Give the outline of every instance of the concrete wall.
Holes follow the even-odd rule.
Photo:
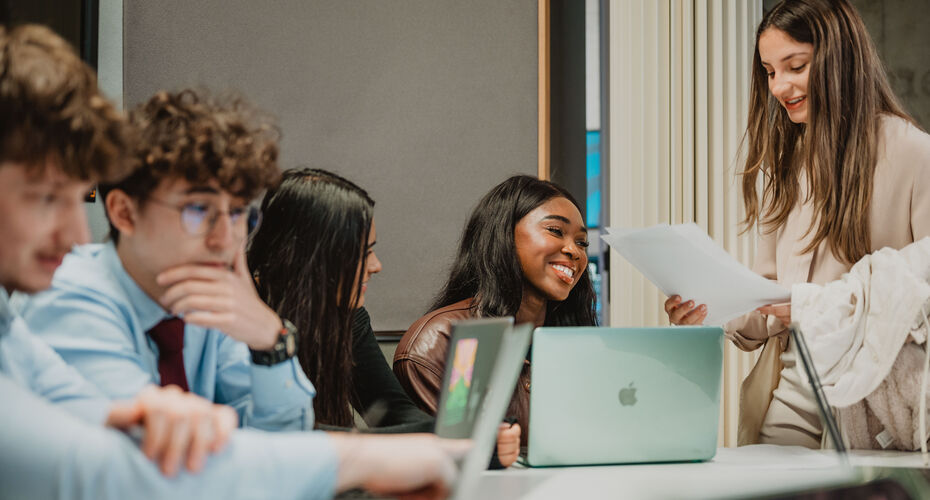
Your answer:
[[[930,3],[926,0],[852,0],[851,2],[859,11],[871,34],[889,74],[894,91],[902,101],[907,111],[926,129],[930,129],[930,31],[926,28],[930,20]]]

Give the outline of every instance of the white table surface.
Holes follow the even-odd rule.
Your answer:
[[[834,451],[766,445],[756,445],[737,448],[720,448],[712,461],[696,463],[651,464],[546,468],[513,467],[507,470],[483,472],[475,499],[575,500],[606,498],[681,499],[714,498],[740,498],[847,484],[861,478],[861,467],[925,467],[920,453],[882,452],[850,452],[848,464],[844,464]]]

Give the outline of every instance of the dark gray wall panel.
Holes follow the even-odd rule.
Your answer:
[[[483,192],[513,173],[537,173],[537,0],[471,0],[467,1],[403,0],[257,2],[253,0],[162,1],[124,0],[124,98],[128,109],[162,88],[175,89],[191,86],[238,90],[277,117],[283,132],[282,167],[303,164],[331,169],[358,182],[376,198],[377,250],[385,270],[371,281],[367,301],[376,330],[403,330],[423,312],[445,275],[466,216]]]

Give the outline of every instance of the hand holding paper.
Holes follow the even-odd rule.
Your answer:
[[[668,296],[677,295],[707,306],[707,317],[704,323],[710,325],[721,325],[734,318],[763,306],[790,300],[790,290],[760,276],[737,261],[718,245],[697,225],[691,223],[671,226],[663,224],[643,229],[627,229],[609,228],[602,238],[663,292]]]
[[[703,325],[707,315],[707,308],[706,304],[697,304],[692,300],[686,300],[678,295],[673,295],[666,300],[664,304],[664,309],[668,316],[671,324],[678,325]]]

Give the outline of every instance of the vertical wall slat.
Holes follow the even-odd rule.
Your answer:
[[[634,212],[627,215],[629,219],[635,221],[636,226],[643,226],[647,219],[646,211],[644,207],[647,197],[643,190],[643,171],[634,167],[646,160],[642,148],[635,148],[629,143],[631,163],[625,167],[634,170],[631,188],[635,190],[629,198],[638,200],[636,205],[629,209]],[[628,57],[630,64],[629,68],[637,73],[633,78],[636,82],[635,93],[629,95],[640,95],[640,101],[630,104],[629,108],[638,114],[633,121],[638,123],[638,129],[629,136],[637,142],[641,142],[645,138],[644,128],[648,119],[644,114],[646,110],[643,102],[647,99],[644,95],[645,70],[642,57],[637,54],[630,53]],[[634,291],[635,296],[631,298],[631,302],[637,306],[630,317],[635,322],[643,322],[644,304],[645,280],[634,268],[629,269],[633,277]],[[645,21],[644,9],[648,7],[638,2],[634,7],[635,14],[631,19],[637,19],[641,26]],[[649,45],[641,45],[644,54],[648,54]]]
[[[538,18],[538,28],[540,32],[538,38],[538,122],[538,178],[543,179],[550,179],[550,168],[551,152],[550,145],[551,101],[550,28],[550,0],[538,0],[537,4]]]
[[[679,0],[672,0],[669,21],[670,30],[669,35],[670,40],[669,51],[670,66],[669,83],[669,129],[670,183],[669,218],[672,223],[681,223],[684,217],[683,204],[685,200],[683,189],[683,152],[684,146],[683,135],[684,131],[683,108],[685,99],[683,78],[685,73],[684,65],[685,57],[683,53],[685,49],[683,40],[685,15],[682,8],[685,1]]]
[[[709,225],[708,216],[708,200],[709,192],[707,176],[710,144],[708,138],[709,119],[708,114],[708,68],[709,64],[708,51],[708,0],[697,0],[695,4],[694,33],[694,58],[695,78],[694,93],[695,97],[694,116],[695,129],[694,148],[695,206],[694,221],[706,231]]]
[[[723,14],[724,1],[730,2],[734,0],[710,0],[709,23],[709,75],[708,88],[710,96],[708,110],[710,137],[710,152],[708,160],[708,181],[709,189],[708,230],[715,241],[721,245],[725,245],[724,236],[724,204],[725,200],[724,185],[724,171],[728,160],[725,156],[724,143],[726,131],[724,125],[725,109],[728,101],[724,99],[725,59],[724,34],[727,28]]]
[[[670,189],[671,161],[669,150],[671,121],[670,120],[670,96],[671,90],[670,79],[671,67],[670,48],[670,25],[672,0],[662,0],[653,3],[657,6],[656,17],[657,39],[656,62],[658,63],[655,80],[653,86],[657,91],[655,106],[657,147],[654,159],[655,171],[659,174],[657,178],[658,209],[654,219],[648,224],[652,225],[671,220],[670,203],[671,193]],[[649,324],[661,324],[667,320],[662,308],[664,298],[651,283],[646,312],[651,312],[646,319]]]
[[[683,193],[682,205],[683,209],[682,218],[679,222],[695,221],[696,194],[695,174],[696,169],[695,156],[696,123],[695,112],[695,54],[696,50],[695,41],[695,0],[682,0],[679,4],[682,10],[682,71],[683,75],[681,92],[682,98],[682,151],[685,153],[681,164]]]
[[[644,27],[659,36],[653,37],[642,52],[648,56],[643,58],[643,81],[641,99],[643,106],[643,138],[642,165],[652,168],[642,168],[643,176],[642,193],[654,201],[645,204],[640,207],[643,213],[642,226],[652,225],[658,218],[663,197],[658,185],[658,169],[663,168],[658,163],[659,149],[665,146],[659,141],[662,118],[659,113],[659,101],[662,97],[660,90],[659,69],[662,65],[661,56],[661,43],[659,2],[653,1],[644,4]],[[640,322],[647,325],[655,316],[654,308],[655,296],[654,287],[649,280],[642,279],[641,290],[643,303]]]
[[[724,6],[723,54],[724,58],[724,92],[725,98],[723,143],[724,151],[721,164],[723,170],[721,178],[724,207],[723,218],[725,222],[722,228],[725,248],[738,259],[739,253],[739,233],[737,208],[739,200],[735,187],[736,181],[734,168],[737,160],[737,149],[740,132],[738,125],[738,113],[741,91],[739,83],[741,67],[738,60],[738,49],[740,44],[736,42],[742,34],[742,27],[738,22],[738,10],[743,2],[728,0]],[[724,351],[727,362],[724,370],[725,382],[725,395],[738,394],[743,375],[740,371],[742,352],[729,343]],[[724,445],[735,445],[737,437],[737,426],[731,423],[738,422],[739,405],[737,396],[724,398],[725,403],[724,410],[725,418]]]

